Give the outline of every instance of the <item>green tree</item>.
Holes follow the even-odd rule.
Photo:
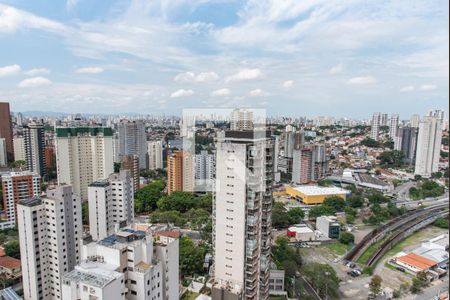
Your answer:
[[[347,205],[348,205],[354,208],[361,208],[364,204],[364,199],[363,197],[359,195],[354,195],[354,194],[348,197],[347,197],[346,201]]]
[[[392,150],[388,151],[385,151],[379,155],[378,159],[379,159],[381,164],[387,167],[400,167],[404,165],[404,161],[405,157],[403,152],[398,150]]]
[[[138,190],[135,194],[135,212],[140,213],[149,212],[155,210],[157,207],[157,202],[163,195],[163,191],[165,187],[165,183],[161,180],[157,180]]]
[[[291,224],[290,223],[289,216],[284,204],[279,202],[275,202],[273,206],[272,211],[272,226],[276,228],[284,228]]]
[[[371,280],[369,284],[369,288],[372,294],[376,296],[377,296],[381,293],[381,289],[382,279],[379,275],[374,275]]]
[[[440,217],[436,219],[433,225],[441,228],[448,229],[449,229],[449,223],[448,218]]]
[[[320,216],[326,216],[335,215],[336,212],[334,208],[330,206],[322,205],[312,207],[309,211],[308,216],[311,219],[315,219]]]
[[[355,240],[355,236],[352,234],[348,232],[341,232],[339,237],[339,241],[343,244],[350,245],[348,244],[353,244]]]
[[[192,208],[184,214],[184,216],[191,224],[191,228],[197,230],[201,230],[211,217],[210,213],[207,211],[201,208],[196,209]]]
[[[389,202],[389,199],[386,197],[380,192],[372,192],[368,197],[368,199],[369,203],[374,204],[380,204]]]
[[[332,181],[328,179],[322,179],[318,181],[318,185],[321,186],[326,187],[331,186],[333,185],[333,181]]]
[[[193,208],[202,208],[208,211],[212,211],[212,203],[211,196],[209,195],[201,197],[197,197],[191,193],[187,192],[174,192],[169,195],[166,195],[160,198],[157,202],[157,206],[160,210],[165,211],[172,211],[170,210],[178,211],[184,213]]]
[[[425,272],[421,271],[423,272],[418,272],[414,278],[412,280],[412,284],[410,290],[412,293],[416,294],[418,293],[427,285],[428,281],[427,277]]]
[[[180,212],[176,211],[155,211],[157,212],[153,212],[150,216],[150,221],[153,223],[160,223],[173,224],[176,226],[182,226],[186,224],[186,219],[182,216]]]
[[[197,275],[202,275],[205,271],[203,268],[204,258],[208,248],[203,245],[195,245],[195,244],[190,237],[182,237],[179,241],[179,261],[181,276],[183,277]]]
[[[4,249],[6,255],[17,259],[20,259],[20,245],[18,240],[13,240],[8,242],[3,245]]]
[[[326,197],[323,203],[323,205],[331,207],[337,212],[341,212],[345,210],[344,209],[346,205],[345,201],[342,197],[338,196],[329,196],[327,197]]]
[[[331,266],[327,264],[322,264],[314,262],[305,265],[303,269],[305,276],[319,294],[321,297],[331,299],[338,299],[339,279],[335,271]]]
[[[379,147],[379,143],[375,140],[371,138],[367,138],[369,137],[365,138],[363,141],[362,140],[360,144],[367,147],[372,148],[374,148]]]
[[[85,225],[89,225],[89,203],[87,202],[83,202],[81,206],[82,210],[81,212],[82,214],[82,224]]]
[[[286,272],[286,277],[293,277],[303,263],[301,255],[292,249],[294,248],[288,246],[288,240],[286,236],[281,236],[277,238],[275,245],[272,248],[272,253],[273,261],[279,269],[284,269]]]
[[[303,219],[305,215],[304,211],[300,208],[299,207],[295,208],[291,208],[287,213],[289,218],[289,222],[292,224],[296,224],[300,223]]]

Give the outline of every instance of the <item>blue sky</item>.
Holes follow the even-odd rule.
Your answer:
[[[114,0],[81,0],[55,1],[0,0],[0,100],[11,102],[13,111],[43,110],[50,111],[102,113],[140,112],[154,114],[180,113],[182,108],[218,108],[243,107],[266,108],[269,115],[309,116],[326,115],[366,118],[374,111],[399,112],[404,120],[414,113],[424,114],[430,107],[448,110],[449,48],[448,0],[417,1],[311,0],[145,0],[124,1]]]

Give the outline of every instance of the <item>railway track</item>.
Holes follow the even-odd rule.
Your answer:
[[[443,209],[448,208],[448,203],[443,203],[445,204],[440,204],[421,209],[416,209],[409,211],[403,215],[398,217],[379,227],[375,229],[368,234],[350,251],[346,255],[344,259],[348,261],[357,261],[362,254],[372,245],[382,239],[388,234],[392,232],[396,232],[399,228],[417,220],[422,220],[427,217],[434,212],[438,212]]]
[[[434,222],[438,217],[442,217],[448,215],[448,212],[433,211],[427,216],[422,220],[417,220],[411,224],[409,223],[405,224],[396,230],[396,232],[386,240],[380,246],[371,256],[368,260],[367,263],[368,266],[374,266],[384,255],[388,251],[395,245],[409,235],[418,230]]]

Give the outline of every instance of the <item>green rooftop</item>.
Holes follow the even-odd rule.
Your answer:
[[[112,136],[113,132],[111,128],[107,127],[60,127],[56,128],[56,136],[59,137],[63,137],[76,136],[86,134],[88,134],[92,136],[96,136],[100,134],[104,136]]]

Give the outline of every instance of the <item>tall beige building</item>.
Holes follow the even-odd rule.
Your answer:
[[[80,246],[82,234],[81,213],[81,203],[78,197],[72,193],[72,187],[67,186],[59,186],[56,190],[47,190],[47,196],[41,199],[36,197],[20,201],[17,207],[22,272],[24,300],[50,299],[62,299],[62,276],[71,271],[80,260]]]
[[[58,184],[69,184],[73,186],[73,193],[80,195],[82,201],[87,200],[88,196],[87,191],[88,187],[91,183],[100,179],[104,179],[114,172],[112,137],[112,129],[104,127],[61,127],[56,129],[56,152]]]
[[[163,142],[161,141],[148,141],[147,144],[148,154],[147,152],[148,162],[148,169],[151,170],[163,169]]]
[[[214,257],[214,281],[212,293],[212,298],[216,300],[240,299],[253,300],[266,300],[269,296],[269,268],[271,260],[271,218],[273,174],[273,153],[274,145],[269,133],[248,131],[231,131],[225,133],[225,137],[217,140],[216,147],[216,181],[213,201],[214,221],[213,231]]]
[[[425,177],[430,177],[434,173],[439,171],[440,149],[441,149],[442,135],[443,121],[437,116],[427,116],[419,123],[419,132],[417,142],[415,170],[415,174]]]
[[[178,150],[169,155],[167,159],[167,188],[169,194],[173,192],[181,191],[192,192],[194,188],[195,169],[194,168],[194,157],[187,152]]]
[[[17,161],[24,161],[26,160],[25,143],[25,138],[23,137],[17,137],[13,139],[14,151],[14,160]]]

